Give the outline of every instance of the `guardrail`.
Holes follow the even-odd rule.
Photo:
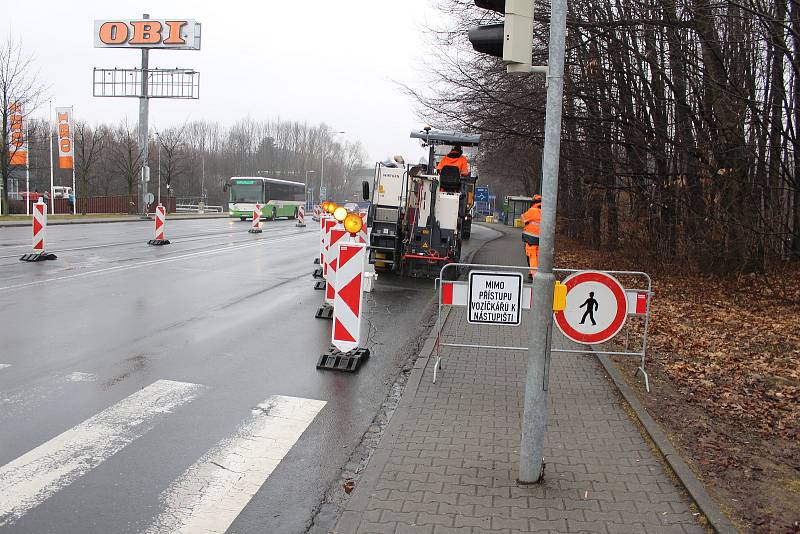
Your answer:
[[[212,212],[223,213],[223,206],[216,206],[206,205],[201,208],[198,204],[176,204],[176,213],[195,213]]]

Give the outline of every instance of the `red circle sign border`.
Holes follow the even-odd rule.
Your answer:
[[[624,326],[627,316],[627,300],[624,289],[619,281],[609,274],[598,271],[582,271],[573,274],[566,278],[563,283],[567,286],[567,293],[578,284],[584,282],[598,282],[609,288],[614,296],[617,303],[617,313],[609,327],[594,334],[584,334],[574,329],[567,321],[562,311],[554,312],[554,318],[559,328],[566,337],[578,343],[593,344],[602,343],[614,337]]]

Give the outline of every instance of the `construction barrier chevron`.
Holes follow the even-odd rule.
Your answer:
[[[250,233],[262,233],[261,213],[262,207],[261,205],[257,203],[253,212],[253,222],[251,228],[247,231]]]
[[[155,222],[154,239],[148,241],[148,244],[158,246],[170,244],[170,241],[165,238],[166,211],[164,205],[158,204],[155,210]]]
[[[317,368],[354,372],[370,355],[369,349],[360,347],[361,333],[361,319],[363,311],[363,285],[364,273],[363,269],[366,252],[366,245],[362,243],[342,242],[338,246],[334,311],[331,339],[332,346],[318,361]]]
[[[324,302],[315,315],[318,318],[332,319],[335,293],[335,285],[339,245],[347,233],[341,223],[333,225],[327,235],[326,239],[325,270],[325,287]],[[333,220],[334,224],[337,221]]]
[[[303,205],[298,206],[298,221],[296,225],[298,227],[304,227],[306,226],[305,221],[305,209]]]
[[[46,238],[47,218],[47,206],[40,197],[37,203],[32,205],[33,209],[32,227],[33,235],[32,247],[33,253],[23,255],[19,260],[33,262],[47,260],[54,260],[58,257],[51,253],[47,253],[45,245]]]

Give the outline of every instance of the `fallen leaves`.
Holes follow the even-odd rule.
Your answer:
[[[800,265],[794,264],[772,273],[731,276],[711,276],[692,272],[684,267],[658,265],[651,268],[654,290],[648,352],[649,365],[658,365],[675,384],[687,403],[699,405],[712,416],[754,431],[766,437],[800,440]],[[587,250],[576,243],[561,241],[556,265],[567,268],[588,268],[614,270],[647,269],[637,264],[634,255],[610,254]]]

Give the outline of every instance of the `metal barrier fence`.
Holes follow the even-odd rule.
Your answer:
[[[452,307],[469,307],[469,283],[463,275],[474,270],[528,274],[530,267],[501,265],[453,263],[444,266],[435,282],[438,289],[439,299],[438,306],[436,347],[437,357],[433,372],[433,382],[436,382],[438,370],[443,369],[441,347],[514,351],[527,351],[528,347],[504,343],[512,334],[511,329],[525,328],[529,318],[533,292],[532,284],[523,283],[521,299],[521,324],[517,326],[478,325],[470,323],[468,332],[450,333],[444,327]],[[642,373],[646,389],[650,392],[649,377],[645,369],[650,315],[650,303],[653,295],[651,277],[645,273],[637,271],[598,271],[618,278],[624,289],[627,306],[627,315],[624,326],[614,337],[616,341],[624,336],[623,350],[600,350],[603,354],[635,357],[639,359],[636,375]],[[571,275],[584,271],[573,269],[554,269],[557,280],[562,281]],[[553,348],[552,353],[591,353],[591,349],[565,349]],[[548,337],[553,338],[550,330]],[[487,344],[486,340],[494,341]],[[630,350],[632,344],[636,347]]]

